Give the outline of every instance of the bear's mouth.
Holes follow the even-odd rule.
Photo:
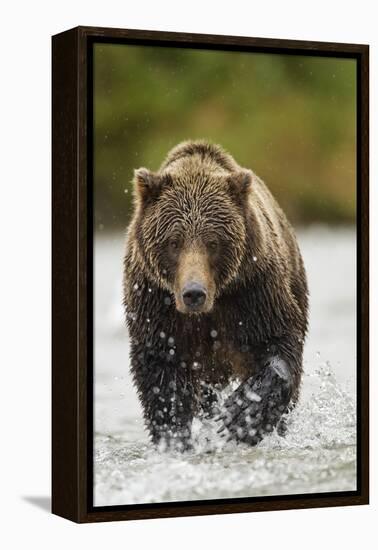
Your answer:
[[[205,313],[209,313],[212,309],[213,305],[211,301],[207,299],[202,303],[188,303],[183,300],[181,296],[177,297],[175,294],[176,302],[176,309],[181,313],[189,315]]]

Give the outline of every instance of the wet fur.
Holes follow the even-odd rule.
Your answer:
[[[124,265],[124,300],[131,343],[131,370],[143,409],[145,421],[153,441],[183,449],[190,447],[190,428],[193,417],[204,410],[209,413],[208,400],[216,401],[212,387],[223,388],[233,379],[240,380],[240,386],[226,401],[220,420],[229,437],[253,445],[278,424],[283,413],[297,400],[301,381],[303,344],[307,328],[308,293],[304,266],[294,233],[284,214],[265,185],[253,172],[243,169],[221,148],[205,142],[188,142],[179,145],[171,151],[157,173],[152,173],[144,169],[137,171],[135,177],[135,212],[128,231]],[[185,249],[173,260],[167,252],[167,242],[177,230],[187,246],[201,238],[205,280],[214,280],[214,304],[211,312],[198,315],[186,315],[177,310],[175,300],[175,283]],[[222,243],[219,255],[214,258],[207,254],[206,241],[211,233]],[[261,400],[250,402],[247,395],[258,384]],[[276,361],[281,361],[281,371],[273,368]]]

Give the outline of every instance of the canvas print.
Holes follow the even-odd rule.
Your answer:
[[[94,339],[94,506],[105,506],[356,491],[356,111],[357,61],[346,58],[99,43],[93,53]]]

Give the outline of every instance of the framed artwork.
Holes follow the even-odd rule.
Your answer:
[[[369,491],[368,310],[368,138],[369,48],[365,45],[79,27],[52,37],[53,238],[52,487],[53,513],[78,522],[86,522],[367,504]]]

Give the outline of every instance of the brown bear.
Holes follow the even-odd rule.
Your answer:
[[[145,422],[154,443],[185,450],[191,446],[191,423],[195,415],[217,416],[222,431],[235,441],[255,445],[268,433],[283,426],[281,418],[297,400],[302,372],[302,355],[308,315],[308,293],[305,270],[294,232],[285,215],[263,182],[251,171],[241,167],[221,147],[203,141],[181,143],[170,151],[157,173],[141,168],[135,171],[135,210],[128,231],[124,264],[124,301],[131,344],[131,370],[144,413]],[[226,400],[219,412],[217,396],[234,379],[240,384]]]

